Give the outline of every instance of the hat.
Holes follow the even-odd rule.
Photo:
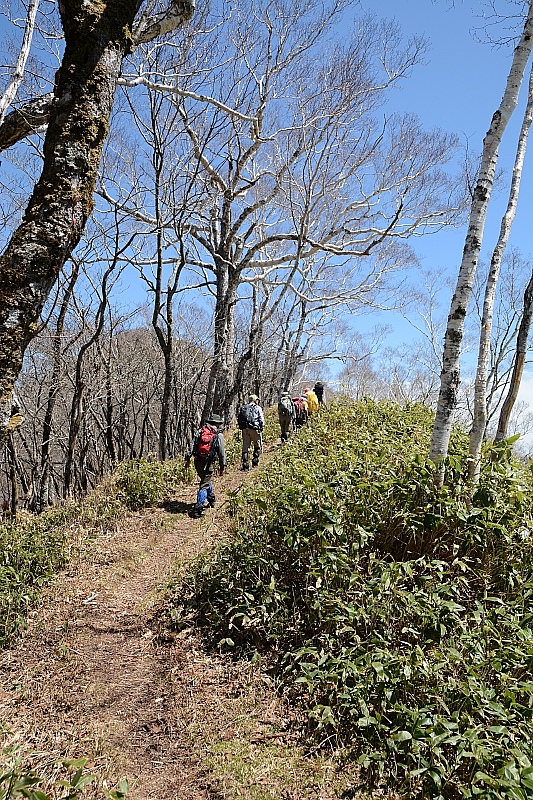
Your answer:
[[[255,402],[259,400],[258,396],[254,394],[250,394],[252,395],[249,395],[248,400],[249,403]]]
[[[310,387],[306,387],[304,390],[305,394],[306,393],[311,391]]]
[[[290,396],[290,393],[287,391],[283,391],[281,394],[281,396]]]
[[[211,414],[207,420],[206,419],[207,423],[212,423],[216,425],[222,425],[224,421],[223,417],[217,414]]]

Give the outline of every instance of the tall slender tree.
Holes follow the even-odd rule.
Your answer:
[[[449,313],[445,337],[440,387],[429,457],[439,465],[436,475],[437,484],[442,486],[444,479],[443,458],[447,455],[460,378],[460,359],[466,316],[482,243],[485,223],[493,186],[500,142],[509,121],[517,105],[520,88],[533,45],[533,0],[529,1],[527,9],[527,15],[520,39],[515,49],[502,101],[492,118],[491,124],[484,140],[480,167],[472,198],[469,221],[459,274]]]
[[[472,489],[479,482],[482,444],[486,429],[488,416],[487,401],[487,387],[489,371],[493,313],[497,286],[502,261],[516,213],[524,161],[531,124],[533,120],[533,67],[531,68],[529,82],[528,97],[518,141],[507,207],[502,219],[498,239],[492,255],[485,289],[474,393],[474,406],[473,421],[470,433],[468,480]]]

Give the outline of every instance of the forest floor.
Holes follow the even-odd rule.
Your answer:
[[[166,505],[125,515],[86,548],[45,593],[44,604],[31,614],[24,634],[0,658],[0,731],[5,746],[17,745],[23,761],[50,781],[44,788],[57,798],[50,787],[63,772],[62,759],[88,757],[87,768],[99,778],[83,793],[83,798],[104,798],[103,785],[111,788],[124,776],[130,783],[129,800],[218,800],[234,798],[249,800],[326,800],[369,797],[354,790],[356,777],[352,770],[340,767],[328,754],[308,752],[299,740],[293,712],[284,705],[258,667],[206,649],[195,631],[172,632],[161,612],[169,580],[197,555],[227,537],[230,524],[228,495],[253,480],[254,474],[230,470],[213,482],[219,503],[197,521],[187,516],[195,497],[195,486],[181,487]]]

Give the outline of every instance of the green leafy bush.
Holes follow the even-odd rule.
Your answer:
[[[27,771],[22,768],[20,757],[14,755],[12,749],[6,749],[2,755],[8,756],[8,762],[4,767],[0,767],[0,800],[10,800],[16,798],[26,798],[26,800],[51,800],[51,796],[39,788],[45,781],[43,777],[32,771]],[[54,792],[53,796],[62,800],[76,800],[83,794],[85,789],[95,781],[97,776],[86,772],[85,768],[88,762],[86,758],[63,760],[62,765],[67,774],[65,778],[55,780],[53,788]],[[129,792],[129,782],[124,778],[113,790],[104,789],[104,796],[110,800],[125,800]]]
[[[117,469],[117,484],[120,498],[128,508],[134,510],[160,503],[175,491],[177,485],[189,482],[190,474],[185,468],[182,460],[156,461],[149,461],[143,458],[120,463]]]
[[[51,509],[40,515],[22,515],[16,520],[0,523],[0,648],[24,626],[27,612],[39,599],[43,586],[51,581],[59,569],[67,563],[71,556],[72,548],[77,545],[80,537],[85,541],[99,531],[111,520],[115,519],[125,508],[107,484],[88,498],[82,501]]]
[[[255,487],[241,495],[234,540],[202,559],[176,595],[173,617],[196,616],[219,642],[263,653],[284,690],[307,711],[310,730],[321,739],[342,744],[363,766],[369,781],[378,780],[401,786],[409,797],[440,798],[480,797],[492,800],[533,797],[533,643],[531,603],[533,588],[531,472],[513,460],[503,446],[494,461],[487,458],[472,509],[464,502],[467,441],[463,432],[455,431],[443,491],[434,489],[434,466],[419,454],[427,452],[432,420],[427,408],[366,401],[357,404],[339,403],[321,411],[307,428],[285,446]]]

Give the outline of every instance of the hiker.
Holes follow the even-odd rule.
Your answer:
[[[324,403],[324,384],[320,381],[316,381],[313,390],[316,395],[319,404],[321,407]]]
[[[264,417],[263,412],[259,405],[259,399],[257,395],[251,394],[248,398],[248,402],[241,407],[238,417],[238,425],[242,433],[243,440],[242,445],[242,470],[247,472],[250,468],[249,461],[249,452],[251,444],[253,443],[253,448],[252,467],[258,466],[260,453],[262,452],[262,432],[264,428]]]
[[[319,404],[317,396],[313,390],[309,387],[306,387],[304,391],[305,395],[307,399],[308,411],[309,417],[310,417],[319,410]]]
[[[185,467],[189,466],[191,457],[194,457],[194,465],[200,479],[200,483],[196,503],[190,513],[191,518],[200,518],[206,509],[205,503],[207,502],[209,507],[213,508],[216,500],[211,481],[216,460],[218,460],[220,477],[223,475],[226,464],[225,444],[223,435],[221,430],[224,422],[222,417],[213,413],[197,433],[190,451],[185,458]]]
[[[304,425],[305,425],[308,419],[307,400],[299,396],[297,396],[292,398],[293,405],[295,413],[294,418],[294,427],[297,432]]]
[[[281,440],[286,442],[289,438],[291,429],[293,425],[293,421],[295,416],[295,412],[293,402],[288,391],[281,392],[281,395],[278,404],[278,416],[281,429]]]

